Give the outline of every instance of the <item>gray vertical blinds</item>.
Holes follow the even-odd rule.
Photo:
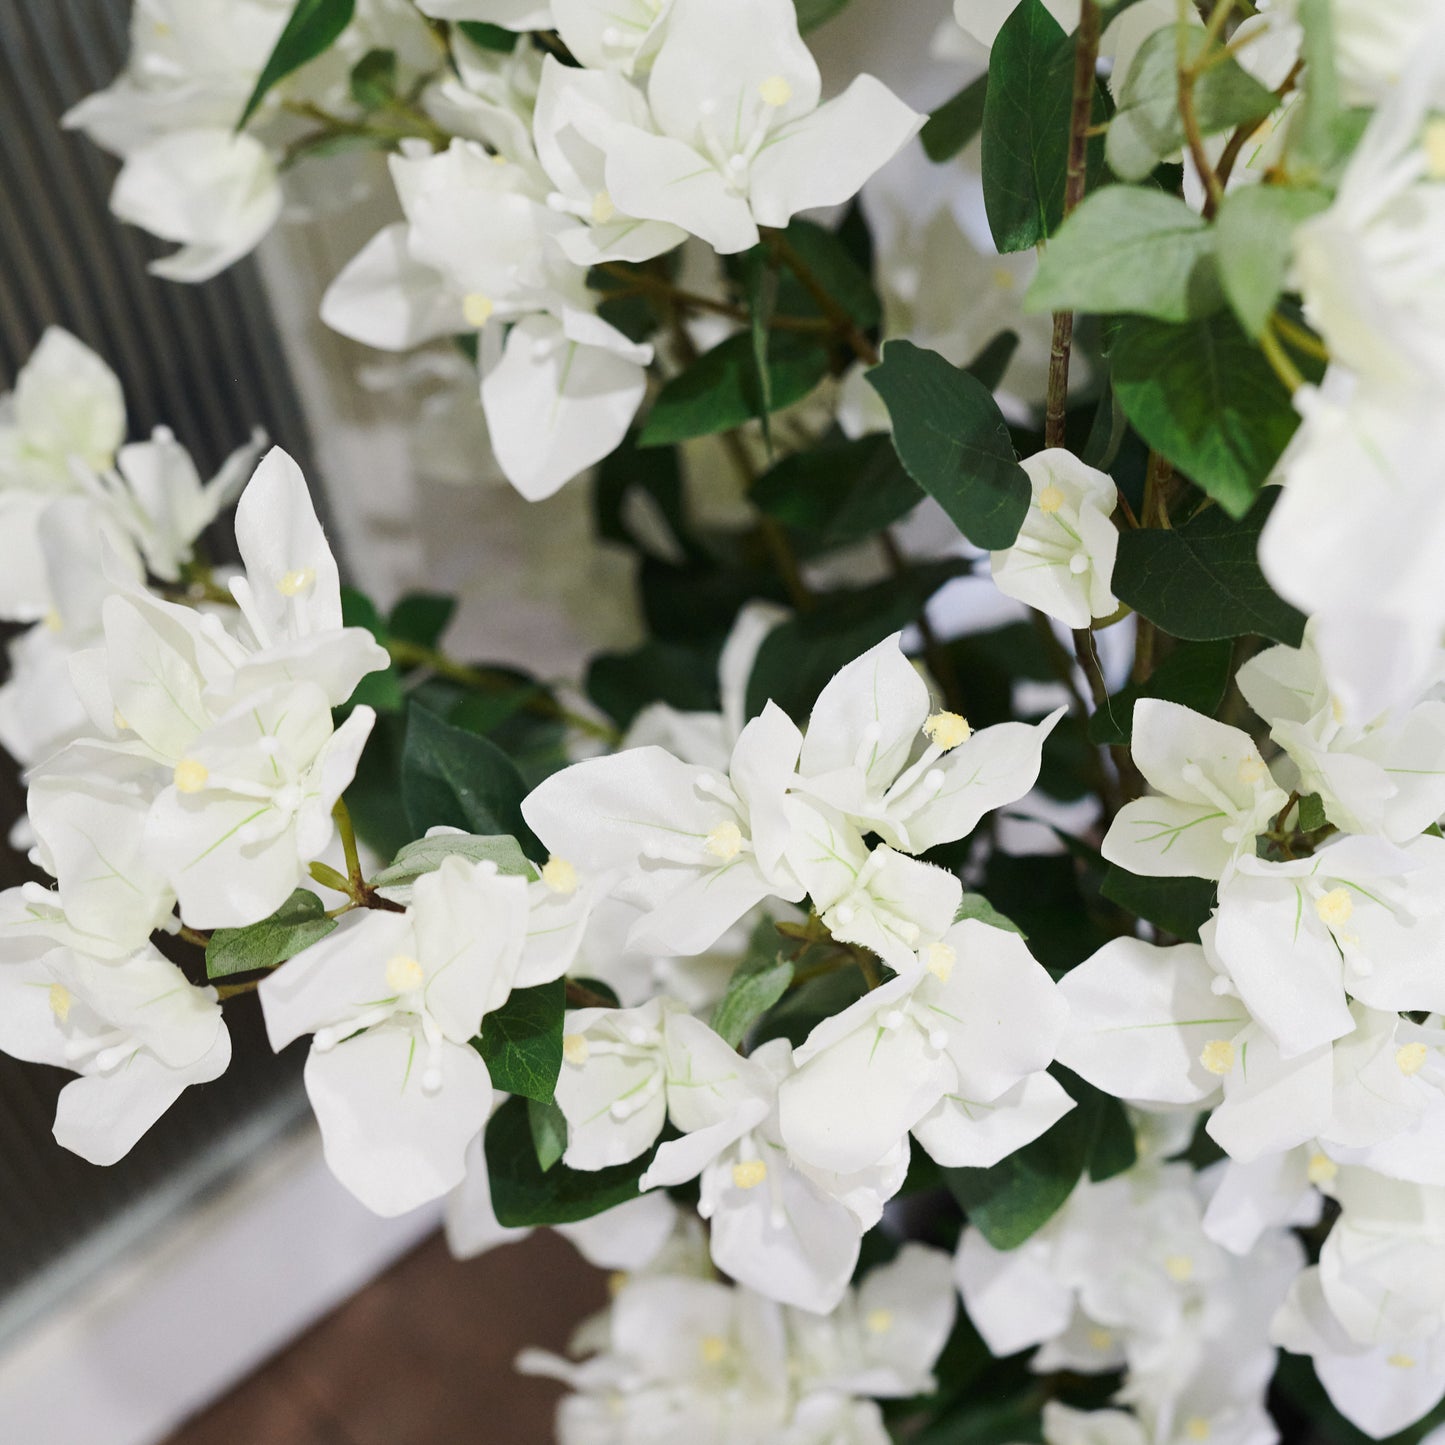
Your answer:
[[[257,275],[245,264],[201,287],[184,287],[148,276],[145,261],[163,248],[112,219],[105,202],[117,164],[81,136],[60,130],[58,119],[70,105],[114,78],[126,54],[128,0],[0,0],[0,392],[5,392],[46,326],[58,322],[107,359],[124,383],[133,438],[164,422],[190,448],[204,476],[258,424],[307,465],[306,431]],[[125,1232],[105,1227],[156,1212],[157,1200],[174,1195],[178,1181],[201,1182],[236,1151],[236,1140],[255,1140],[257,1114],[277,1109],[294,1092],[300,1057],[271,1057],[253,998],[226,1006],[236,1051],[232,1068],[219,1082],[188,1092],[125,1161],[110,1169],[95,1168],[57,1148],[49,1134],[56,1096],[69,1075],[0,1057],[0,1333],[45,1292],[46,1280],[74,1274],[76,1258],[95,1258],[97,1237]],[[22,803],[13,768],[0,756],[0,839]],[[0,885],[23,879],[26,865],[0,842]]]

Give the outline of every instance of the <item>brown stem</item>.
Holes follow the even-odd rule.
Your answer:
[[[1259,127],[1259,122],[1249,122],[1239,126],[1232,134],[1221,156],[1216,172],[1221,187],[1226,186],[1246,143]],[[1282,101],[1295,87],[1304,68],[1304,60],[1297,61],[1284,82],[1275,90],[1276,98]]]
[[[565,984],[565,1000],[567,1008],[614,1008],[612,1001],[602,995],[571,979],[566,979]]]
[[[878,350],[845,309],[828,290],[781,231],[764,231],[764,237],[779,262],[789,268],[815,302],[834,330],[853,352],[857,359],[870,367],[878,364],[880,357]]]

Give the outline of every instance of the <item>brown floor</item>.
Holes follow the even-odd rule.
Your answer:
[[[545,1231],[464,1264],[452,1260],[439,1236],[432,1238],[178,1432],[165,1445],[544,1445],[552,1440],[551,1420],[559,1386],[515,1374],[512,1363],[518,1350],[530,1344],[560,1349],[577,1323],[605,1301],[605,1282],[560,1237]]]

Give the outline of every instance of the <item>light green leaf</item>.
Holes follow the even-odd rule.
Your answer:
[[[1304,833],[1312,833],[1327,826],[1328,820],[1326,811],[1321,794],[1311,793],[1299,799],[1298,810],[1298,829]]]
[[[1217,262],[1223,291],[1247,334],[1257,337],[1262,333],[1283,289],[1293,253],[1294,228],[1329,205],[1330,195],[1322,189],[1259,185],[1242,187],[1227,194],[1216,217]]]
[[[555,1102],[544,1103],[534,1099],[528,1101],[528,1121],[540,1169],[545,1174],[560,1160],[567,1143],[567,1127],[565,1117]]]
[[[1288,393],[1255,344],[1245,335],[1229,311],[1177,326],[1149,319],[1133,319],[1122,325],[1112,352],[1112,382],[1117,400],[1140,436],[1236,518],[1248,512],[1300,422]]]
[[[492,861],[502,874],[536,878],[536,870],[522,852],[515,839],[509,836],[486,836],[446,833],[420,839],[405,845],[389,865],[370,880],[375,887],[398,887],[413,883],[420,877],[437,869],[448,857],[459,856],[473,862]]]
[[[842,11],[850,0],[794,0],[800,32],[805,34],[813,30]]]
[[[1258,540],[1276,498],[1267,495],[1243,520],[1234,520],[1217,507],[1207,510],[1184,526],[1168,530],[1131,530],[1120,534],[1113,584],[1117,596],[1171,636],[1190,640],[1209,640],[1254,634],[1299,647],[1306,618],[1272,591],[1260,570],[1257,558]]]
[[[367,52],[352,69],[349,82],[352,99],[365,110],[370,111],[384,106],[396,98],[397,72],[397,56],[393,49],[374,49]]]
[[[1044,250],[1038,271],[1025,299],[1025,309],[1033,312],[1075,310],[1097,314],[1134,313],[1177,322],[1217,309],[1221,299],[1213,258],[1214,238],[1205,221],[1181,200],[1151,188],[1114,185],[1088,196]]]
[[[730,979],[726,991],[715,1007],[711,1020],[712,1028],[733,1048],[739,1047],[752,1024],[781,999],[792,981],[794,970],[792,962],[780,955],[778,934],[771,918],[764,918],[753,932],[747,952]]]
[[[326,936],[337,926],[335,920],[326,917],[322,900],[308,890],[297,889],[271,917],[242,928],[222,928],[214,931],[206,948],[206,971],[209,978],[214,979],[275,967]]]
[[[1186,139],[1179,107],[1179,64],[1195,65],[1211,43],[1200,25],[1168,25],[1147,38],[1131,65],[1106,140],[1106,157],[1111,170],[1124,180],[1139,181],[1148,177],[1159,163],[1177,154]],[[1205,136],[1265,119],[1279,104],[1275,96],[1215,43],[1207,65],[1199,73],[1193,86],[1193,104],[1200,131]]]
[[[565,980],[559,979],[545,985],[512,991],[502,1007],[484,1016],[480,1035],[471,1042],[487,1064],[494,1089],[543,1103],[552,1103],[563,1060],[563,1025],[565,1010]]]
[[[867,373],[867,379],[888,406],[897,453],[909,475],[943,507],[960,531],[976,545],[993,551],[1013,544],[1028,509],[1032,488],[1017,461],[1006,423],[988,387],[966,371],[951,365],[940,355],[901,339],[885,344],[882,363]]]
[[[965,892],[955,915],[954,923],[972,919],[982,922],[990,926],[1015,933],[1024,938],[1028,937],[1018,925],[994,908],[992,904],[981,894]]]
[[[299,68],[325,52],[348,26],[353,18],[355,0],[298,0],[265,65],[237,123],[236,130],[243,129],[271,88]]]

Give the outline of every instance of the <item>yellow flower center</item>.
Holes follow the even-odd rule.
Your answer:
[[[1064,506],[1066,499],[1064,492],[1057,485],[1050,483],[1041,490],[1037,502],[1038,507],[1046,514],[1055,514]]]
[[[1423,139],[1429,177],[1435,181],[1445,180],[1445,118],[1436,116],[1426,123]]]
[[[287,571],[276,583],[277,592],[286,597],[295,597],[309,590],[315,582],[315,570],[309,567]]]
[[[1247,785],[1252,785],[1261,781],[1266,777],[1268,769],[1262,759],[1258,757],[1248,757],[1240,761],[1237,768],[1237,775],[1240,781]]]
[[[718,1365],[728,1355],[728,1346],[726,1340],[719,1336],[713,1335],[703,1336],[699,1343],[699,1353],[704,1363],[711,1365]]]
[[[1209,1439],[1212,1432],[1209,1420],[1199,1416],[1192,1416],[1185,1423],[1185,1432],[1189,1439],[1202,1442]]]
[[[392,957],[387,963],[385,971],[386,984],[394,993],[403,994],[419,989],[425,982],[425,972],[420,962],[409,955],[399,954]]]
[[[575,892],[578,885],[578,876],[574,865],[564,858],[552,854],[540,872],[541,880],[550,891],[563,895],[569,895]]]
[[[477,328],[483,327],[494,312],[494,302],[483,293],[470,293],[464,298],[462,307],[464,319],[468,325]]]
[[[767,1175],[767,1165],[759,1158],[739,1162],[733,1166],[731,1175],[734,1186],[743,1190],[753,1189],[764,1181]]]
[[[948,983],[956,963],[956,951],[949,945],[942,942],[934,942],[929,944],[924,952],[926,969],[942,983]]]
[[[1232,1042],[1225,1040],[1212,1040],[1206,1043],[1200,1054],[1200,1063],[1208,1072],[1220,1076],[1228,1074],[1233,1067],[1235,1051]]]
[[[965,717],[954,712],[939,712],[928,716],[922,730],[932,743],[944,751],[952,750],[969,740],[972,730]]]
[[[788,103],[793,94],[792,85],[781,75],[774,75],[763,80],[759,86],[759,94],[764,104],[771,108],[778,108]]]
[[[1096,1351],[1102,1353],[1111,1349],[1114,1344],[1114,1336],[1109,1330],[1095,1326],[1089,1330],[1087,1338],[1089,1345]]]
[[[1182,1254],[1174,1254],[1167,1257],[1164,1261],[1164,1268],[1169,1277],[1176,1282],[1181,1283],[1188,1282],[1194,1275],[1194,1265],[1190,1256]]]
[[[742,849],[743,839],[739,826],[730,820],[719,824],[711,830],[705,841],[706,850],[713,856],[722,861],[730,861],[736,857]]]
[[[1339,1166],[1325,1154],[1317,1152],[1309,1159],[1307,1167],[1307,1177],[1310,1183],[1317,1185],[1328,1183],[1338,1174]]]
[[[590,1048],[586,1036],[579,1034],[569,1034],[564,1036],[563,1043],[563,1057],[566,1062],[575,1066],[581,1066],[587,1063],[590,1053]]]
[[[893,1312],[885,1308],[876,1308],[868,1312],[865,1318],[865,1326],[870,1333],[877,1335],[885,1334],[893,1327]]]
[[[205,765],[193,758],[184,758],[176,764],[173,775],[173,782],[179,792],[187,794],[196,793],[205,787],[209,777],[209,772]]]
[[[596,193],[592,199],[590,212],[593,223],[600,225],[605,224],[613,220],[617,213],[616,206],[608,191],[604,190]]]
[[[68,989],[60,983],[55,983],[50,986],[48,997],[49,1006],[56,1019],[62,1024],[66,1022],[70,1014],[72,1003],[72,997]]]
[[[1428,1057],[1428,1049],[1423,1043],[1413,1042],[1400,1048],[1395,1055],[1395,1061],[1400,1072],[1408,1077],[1420,1072]]]
[[[1413,1369],[1416,1363],[1414,1357],[1401,1353],[1396,1353],[1387,1357],[1387,1364],[1395,1368],[1404,1369]]]
[[[1349,922],[1354,910],[1353,897],[1346,887],[1337,887],[1315,899],[1315,911],[1322,922],[1332,930],[1342,927]]]

